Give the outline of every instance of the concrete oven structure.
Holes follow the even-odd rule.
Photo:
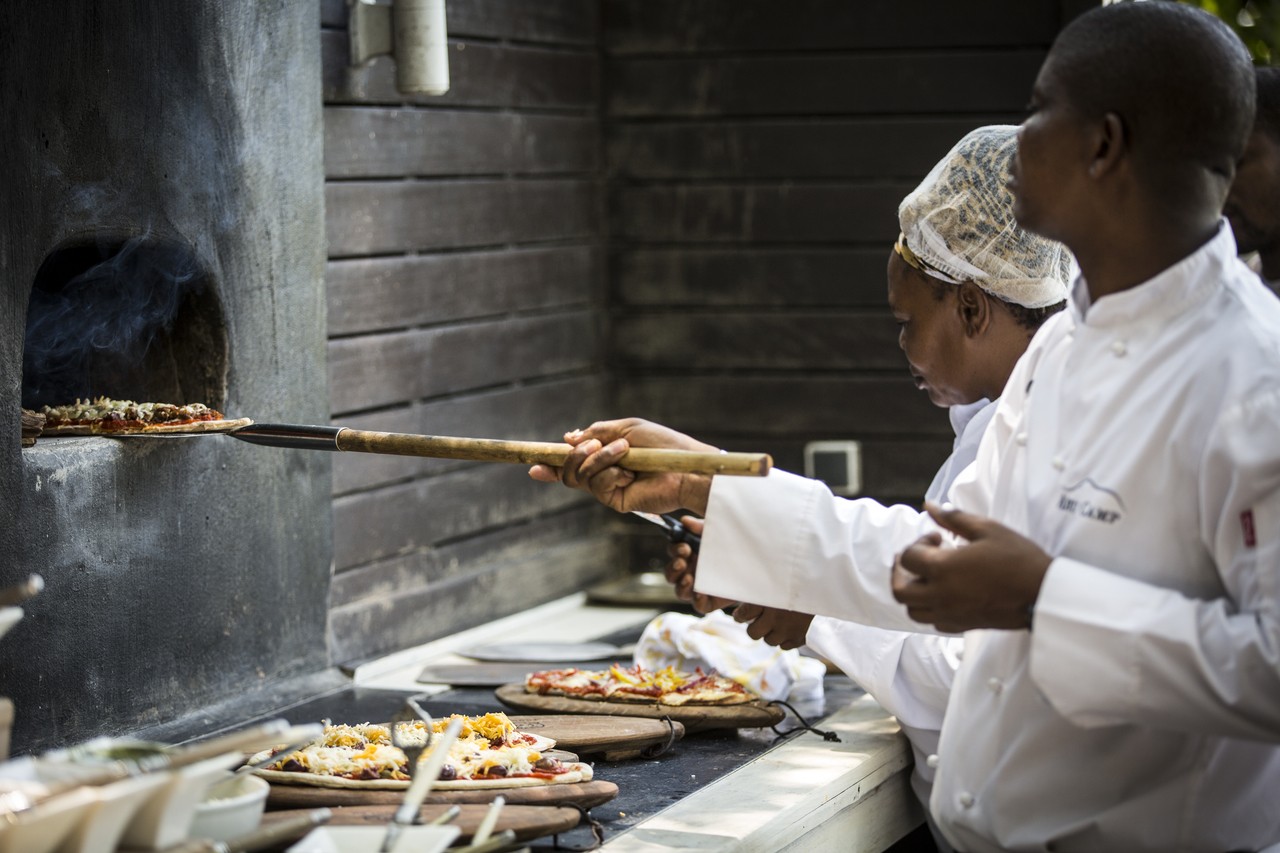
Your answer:
[[[26,604],[26,616],[0,645],[0,691],[16,703],[15,742],[30,750],[96,734],[162,723],[233,698],[244,703],[269,683],[273,701],[328,667],[325,628],[331,554],[330,461],[326,454],[264,450],[223,437],[119,440],[100,438],[41,439],[35,447],[19,450],[19,406],[100,394],[133,399],[196,401],[258,420],[326,421],[321,101],[316,13],[311,3],[269,2],[5,4],[0,12],[0,288],[0,585],[39,572],[46,592]]]

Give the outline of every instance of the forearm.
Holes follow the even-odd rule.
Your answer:
[[[720,478],[712,483],[695,585],[700,592],[763,605],[904,630],[931,630],[908,619],[904,608],[891,598],[890,575],[895,554],[932,526],[927,517],[907,506],[886,507],[869,500],[850,501],[834,497],[821,483],[776,470],[760,480]]]

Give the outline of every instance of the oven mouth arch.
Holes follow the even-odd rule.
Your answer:
[[[121,399],[182,403],[199,402],[223,409],[227,395],[228,343],[225,314],[212,273],[192,245],[151,235],[127,236],[100,234],[68,240],[55,248],[44,258],[32,282],[23,345],[22,406],[29,409],[103,396]]]

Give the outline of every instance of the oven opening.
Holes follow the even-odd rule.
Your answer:
[[[220,409],[225,403],[228,347],[223,310],[210,274],[189,245],[148,237],[113,240],[94,240],[64,245],[48,255],[36,273],[28,309],[23,354],[22,406],[31,409],[97,397],[178,403],[201,402]]]

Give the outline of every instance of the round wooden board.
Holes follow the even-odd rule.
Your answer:
[[[563,714],[543,715],[513,715],[509,717],[519,730],[556,740],[557,748],[583,755],[605,755],[609,761],[639,755],[650,748],[657,750],[685,736],[685,727],[681,722],[650,718],[606,715]]]
[[[594,779],[587,782],[523,788],[487,789],[468,791],[432,791],[425,800],[426,804],[489,804],[496,795],[502,795],[508,805],[577,805],[588,809],[617,797],[618,789],[615,783]],[[349,806],[398,806],[404,800],[404,791],[352,790],[271,783],[266,807],[271,810]]]
[[[526,692],[523,684],[507,684],[494,691],[498,699],[510,707],[525,710],[568,714],[611,715],[657,719],[667,718],[683,724],[687,732],[721,728],[752,728],[776,725],[785,718],[785,712],[778,706],[761,700],[744,704],[719,706],[703,705],[674,706],[657,704],[599,701],[559,696],[545,696]]]
[[[499,812],[498,820],[493,829],[495,833],[510,829],[514,830],[518,841],[526,841],[566,831],[578,825],[582,815],[576,808],[548,806],[512,805],[507,803]],[[334,807],[329,825],[387,825],[397,810],[397,805],[355,805]],[[489,804],[460,805],[461,813],[451,824],[462,831],[457,843],[469,842],[489,809]],[[261,822],[264,827],[293,816],[309,813],[309,809],[268,811]],[[424,805],[420,812],[420,822],[427,823],[443,814],[451,806],[443,804]]]

